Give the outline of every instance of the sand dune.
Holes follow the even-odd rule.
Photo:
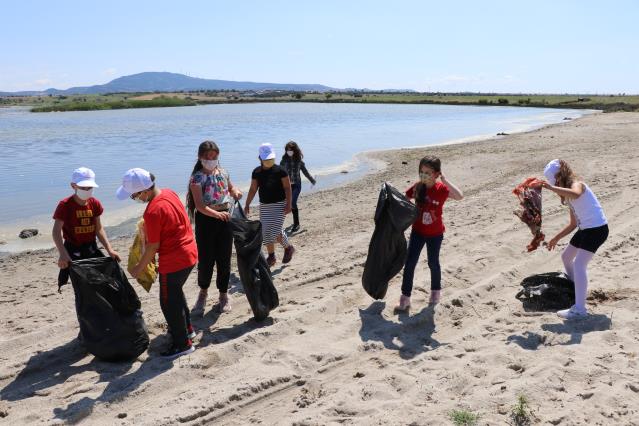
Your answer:
[[[351,184],[302,198],[300,215],[305,230],[291,238],[298,250],[290,266],[275,265],[274,272],[281,304],[263,324],[254,322],[236,274],[232,278],[233,312],[221,315],[209,310],[202,319],[195,319],[197,351],[170,363],[158,357],[166,341],[166,326],[159,307],[157,285],[148,294],[136,284],[152,341],[149,351],[131,363],[104,363],[84,353],[75,339],[78,330],[71,287],[56,294],[56,254],[52,251],[31,252],[0,259],[0,424],[70,423],[105,424],[338,424],[450,424],[449,411],[464,408],[481,415],[480,424],[507,424],[518,395],[526,395],[533,410],[533,421],[542,424],[639,424],[639,261],[639,113],[598,114],[527,133],[479,142],[422,149],[404,149],[373,154],[389,164],[386,169]],[[559,252],[524,252],[530,232],[512,213],[518,204],[510,190],[526,176],[540,175],[546,161],[558,157],[567,159],[597,194],[609,218],[611,235],[590,266],[590,319],[565,323],[552,313],[526,312],[514,296],[522,279],[536,273],[561,270]],[[372,219],[380,183],[387,180],[402,190],[416,177],[418,160],[428,152],[441,156],[446,175],[463,189],[466,198],[460,202],[450,201],[445,208],[446,234],[441,256],[444,288],[442,304],[428,307],[428,271],[423,258],[418,267],[411,313],[394,315],[402,274],[393,279],[385,301],[373,301],[361,288],[361,275],[373,226]],[[544,232],[552,237],[567,221],[567,210],[554,195],[544,194]],[[185,286],[189,303],[193,303],[197,293],[195,272]],[[124,238],[114,244],[125,253],[131,240]]]

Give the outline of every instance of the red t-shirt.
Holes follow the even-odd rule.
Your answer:
[[[442,217],[444,204],[447,199],[449,194],[449,190],[447,186],[440,182],[436,182],[432,187],[427,189],[424,203],[416,203],[419,210],[419,215],[411,227],[414,231],[423,236],[438,236],[443,235],[445,228]],[[405,194],[410,199],[416,198],[415,190],[417,183],[407,190]]]
[[[148,243],[159,243],[159,272],[164,274],[175,272],[193,266],[197,261],[197,248],[190,223],[184,206],[175,192],[169,189],[162,189],[160,194],[153,198],[147,206],[143,216],[145,225],[146,235]]]
[[[73,195],[60,201],[53,215],[53,219],[62,221],[63,225],[62,229],[63,233],[63,239],[74,246],[78,246],[94,242],[96,238],[96,218],[100,216],[103,212],[103,208],[100,202],[94,198],[89,198],[84,206],[80,205],[75,200]]]

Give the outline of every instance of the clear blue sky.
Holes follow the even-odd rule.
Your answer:
[[[443,1],[279,1],[275,0],[203,1],[26,1],[3,1],[0,17],[0,91],[38,90],[105,83],[116,77],[146,71],[171,71],[204,78],[283,83],[318,83],[339,88],[406,88],[419,90],[572,93],[639,93],[639,0],[615,0]]]

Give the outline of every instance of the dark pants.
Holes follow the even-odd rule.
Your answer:
[[[78,246],[73,245],[65,240],[64,245],[72,261],[73,260],[78,260],[101,257],[105,255],[99,250],[95,241]],[[60,288],[68,282],[69,276],[69,268],[64,268],[59,270],[58,281],[58,287]]]
[[[161,308],[168,325],[169,330],[172,335],[174,345],[181,347],[190,345],[191,343],[187,336],[187,330],[191,324],[190,314],[183,291],[183,286],[194,266],[193,266],[174,272],[166,274],[160,274],[160,302]]]
[[[223,293],[227,293],[230,277],[231,261],[233,238],[230,222],[225,222],[202,214],[197,212],[195,218],[195,233],[198,252],[198,286],[203,289],[208,289],[212,279],[214,266],[217,266],[217,272],[216,285],[218,290]]]
[[[297,201],[301,192],[302,187],[301,183],[297,184],[293,184],[291,185],[292,195],[292,209],[297,209]]]
[[[426,245],[427,251],[428,265],[430,269],[431,277],[431,290],[441,290],[441,270],[439,260],[439,255],[441,246],[443,239],[443,235],[432,237],[422,236],[415,232],[411,232],[408,248],[407,258],[405,264],[401,291],[404,296],[410,297],[412,292],[414,273],[418,260],[424,245]]]

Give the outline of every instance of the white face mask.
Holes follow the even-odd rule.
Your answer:
[[[205,160],[201,159],[200,161],[205,169],[210,170],[214,170],[218,165],[219,164],[219,160]]]
[[[286,153],[289,157],[292,157],[294,155],[294,151],[290,150],[287,150]]]
[[[133,199],[134,201],[138,203],[143,204],[147,203],[148,201],[143,200],[141,199],[141,195]]]
[[[92,197],[93,188],[92,188],[88,190],[84,190],[77,188],[76,190],[76,194],[81,200],[85,201]]]

